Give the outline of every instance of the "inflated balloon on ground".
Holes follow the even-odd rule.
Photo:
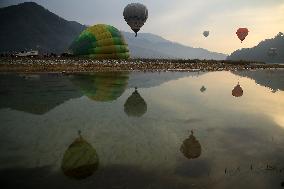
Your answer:
[[[70,47],[70,50],[74,56],[82,56],[97,59],[125,59],[129,58],[129,51],[127,43],[125,41],[123,36],[119,30],[112,26],[103,24],[99,24],[90,27],[84,30],[73,42]]]
[[[137,33],[144,24],[146,21],[148,17],[148,10],[146,6],[142,4],[138,3],[130,3],[132,4],[128,4],[124,9],[123,14],[124,18],[127,23],[135,33],[135,38],[137,35]]]

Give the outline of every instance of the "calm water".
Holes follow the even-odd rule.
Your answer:
[[[187,188],[274,188],[283,188],[284,183],[284,70],[272,71],[261,70],[240,72],[180,73],[97,73],[85,75],[42,74],[38,75],[0,75],[0,173],[1,185],[5,188],[105,188],[122,189],[159,188],[164,189]],[[240,87],[235,88],[233,97],[232,91],[239,81]],[[138,87],[136,93],[134,87]]]

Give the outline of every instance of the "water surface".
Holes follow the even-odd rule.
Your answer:
[[[135,72],[79,74],[75,75],[49,74],[35,74],[31,75],[19,74],[0,74],[0,173],[1,183],[9,188],[17,187],[28,188],[173,188],[283,188],[284,176],[284,70],[259,70],[240,72],[178,73],[174,72],[149,73]],[[66,163],[69,167],[91,161],[87,151],[77,149],[67,162],[63,158],[70,146],[79,136],[79,130],[85,142],[91,145],[96,152],[98,160],[96,168],[86,167],[69,176],[63,168]],[[232,96],[232,90],[239,83],[243,91],[242,95]],[[78,178],[78,174],[85,175],[85,178]]]

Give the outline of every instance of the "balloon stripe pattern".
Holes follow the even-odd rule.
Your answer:
[[[128,59],[130,55],[129,52],[128,46],[119,30],[112,26],[103,24],[99,24],[90,27],[83,31],[73,42],[70,47],[70,49],[74,55],[78,56],[82,56],[97,59]]]

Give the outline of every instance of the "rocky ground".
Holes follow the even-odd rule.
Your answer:
[[[208,60],[181,60],[159,59],[140,59],[118,60],[98,60],[78,58],[64,58],[57,58],[0,58],[0,72],[64,72],[68,73],[81,72],[89,72],[112,71],[210,71],[233,70],[256,69],[265,69],[284,68],[284,64],[268,64],[256,62],[234,61],[222,60],[224,61]]]

